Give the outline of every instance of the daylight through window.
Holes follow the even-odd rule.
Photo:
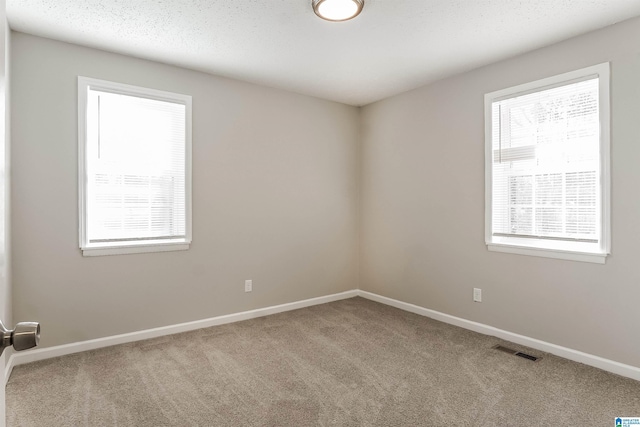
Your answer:
[[[190,97],[80,78],[81,104],[85,101],[82,150],[84,157],[81,167],[81,178],[84,182],[81,197],[84,223],[81,232],[81,247],[86,255],[114,253],[132,252],[185,249],[190,240],[190,191],[189,149]]]
[[[608,214],[604,204],[607,196],[608,177],[603,176],[603,166],[608,155],[608,138],[603,138],[602,88],[606,86],[608,95],[608,74],[602,66],[599,72],[588,70],[589,74],[565,80],[548,81],[536,88],[515,88],[513,93],[496,93],[488,95],[490,137],[487,142],[488,150],[487,167],[490,171],[488,186],[490,205],[487,244],[498,245],[556,251],[554,255],[562,251],[583,254],[604,255],[609,251],[606,243]]]

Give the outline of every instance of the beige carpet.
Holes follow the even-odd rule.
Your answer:
[[[569,361],[359,298],[355,298],[272,316],[48,360],[15,368],[7,387],[7,426],[440,426],[614,426],[614,416],[640,416],[640,383]],[[536,363],[490,348],[499,342],[544,358]]]

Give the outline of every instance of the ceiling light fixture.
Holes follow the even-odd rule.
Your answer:
[[[364,4],[364,0],[313,0],[312,3],[314,11],[320,18],[331,21],[345,21],[353,18],[359,15],[363,8]]]

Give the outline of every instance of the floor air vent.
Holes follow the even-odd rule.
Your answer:
[[[521,352],[517,351],[501,345],[496,345],[492,347],[492,348],[503,352],[527,359],[532,361],[536,361],[541,359],[542,358],[534,356]]]
[[[519,352],[518,352],[514,355],[533,361],[537,361],[539,358],[525,353]]]

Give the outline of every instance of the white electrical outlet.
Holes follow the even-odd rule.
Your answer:
[[[252,290],[252,280],[245,280],[245,292],[251,292]]]
[[[474,288],[473,291],[473,301],[476,302],[482,302],[482,289],[478,288]]]

